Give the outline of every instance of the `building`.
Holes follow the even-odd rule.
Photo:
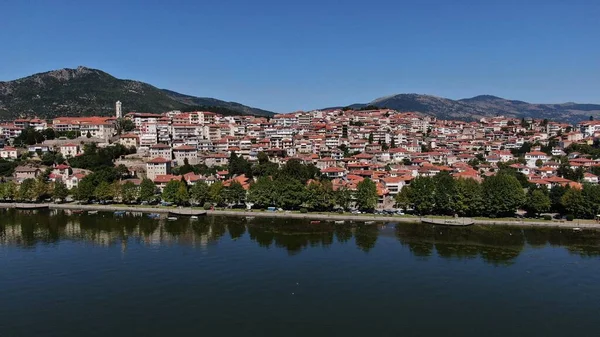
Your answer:
[[[198,164],[198,154],[197,149],[193,147],[188,145],[183,145],[178,147],[173,148],[173,154],[176,161],[177,165],[184,165],[185,160],[186,158],[190,165],[194,165]]]
[[[0,157],[4,159],[17,159],[18,157],[18,152],[16,148],[12,147],[5,147],[0,150]]]
[[[38,177],[41,173],[41,171],[39,168],[28,166],[19,166],[15,168],[14,172],[14,176],[18,183],[20,183],[26,179],[34,179]]]
[[[127,147],[133,147],[137,148],[139,145],[139,136],[138,136],[134,134],[125,134],[120,136],[119,141],[120,144]]]
[[[170,173],[171,169],[171,160],[166,159],[161,157],[157,157],[147,162],[146,167],[146,175],[148,179],[154,180],[157,176],[162,175],[166,175]]]
[[[163,158],[172,159],[172,150],[171,146],[164,144],[160,143],[152,146],[150,148],[149,154],[150,158],[159,158],[159,157]]]
[[[116,118],[119,119],[123,117],[122,112],[122,103],[119,101],[118,100],[115,104],[115,106]]]
[[[71,143],[67,143],[59,146],[59,151],[63,156],[64,158],[68,158],[73,157],[79,154],[80,153],[80,149],[79,145]]]

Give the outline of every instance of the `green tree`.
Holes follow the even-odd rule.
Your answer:
[[[188,191],[187,186],[183,181],[179,181],[179,185],[177,189],[177,191],[175,195],[175,203],[179,205],[185,205],[189,203],[189,195]]]
[[[407,195],[416,212],[422,215],[428,214],[432,214],[435,208],[435,184],[433,179],[429,177],[418,177],[413,180],[409,186],[404,188],[408,188]]]
[[[36,183],[35,179],[29,178],[24,180],[23,180],[20,185],[18,190],[17,197],[18,200],[27,201],[31,201],[35,199],[36,198],[35,187]]]
[[[54,154],[51,152],[47,152],[43,154],[41,158],[41,162],[43,165],[50,166],[54,164],[56,158]]]
[[[396,194],[394,198],[396,207],[406,210],[410,207],[411,207],[410,197],[409,196],[410,192],[410,188],[409,186],[405,186]]]
[[[371,132],[368,137],[368,140],[369,144],[372,144],[374,140],[373,134]]]
[[[122,201],[125,203],[131,203],[137,201],[138,197],[138,193],[139,189],[138,188],[133,182],[129,181],[128,181],[123,184],[121,189]]]
[[[561,202],[565,210],[568,214],[572,214],[575,218],[580,218],[584,216],[586,212],[585,205],[585,200],[581,190],[571,188],[567,189],[561,199]]]
[[[60,165],[64,163],[65,161],[65,159],[62,153],[60,153],[60,152],[56,154],[54,160],[56,163],[56,164]]]
[[[500,172],[494,176],[490,176],[485,179],[482,186],[486,213],[490,216],[494,217],[503,216],[513,216],[516,210],[520,207],[525,204],[526,197],[522,187],[517,178],[509,174]]]
[[[433,179],[433,183],[435,184],[434,201],[435,206],[434,210],[437,214],[452,215],[457,212],[456,207],[458,193],[455,180],[449,173],[444,171],[436,175]]]
[[[218,181],[210,185],[209,190],[209,201],[219,205],[223,203],[223,196],[222,189],[223,191],[223,186],[222,182]]]
[[[248,196],[248,200],[253,203],[259,208],[263,208],[275,205],[275,188],[273,180],[269,177],[260,177],[256,182],[250,185]]]
[[[77,189],[74,194],[76,200],[84,201],[88,201],[94,198],[96,186],[91,176],[85,176],[78,184]]]
[[[535,162],[536,167],[538,167],[538,168],[542,167],[544,163],[543,162],[541,159],[537,159]]]
[[[54,200],[58,200],[65,201],[65,200],[69,194],[69,190],[68,190],[66,185],[62,181],[58,180],[60,181],[55,181],[53,185],[53,196]]]
[[[86,139],[87,137],[88,139],[92,137],[91,133],[90,132],[89,130],[86,135]]]
[[[95,198],[100,201],[105,201],[109,200],[113,198],[113,191],[110,183],[106,182],[107,181],[103,181],[95,188],[94,193]]]
[[[334,192],[334,196],[335,202],[336,204],[344,209],[348,209],[352,200],[352,192],[346,187],[345,186],[341,186]]]
[[[234,180],[231,184],[223,189],[223,197],[224,201],[230,204],[237,205],[244,202],[246,198],[246,191],[240,183]]]
[[[162,192],[162,193],[161,197],[163,201],[174,203],[178,202],[178,194],[177,196],[180,186],[180,181],[176,180],[172,180],[167,183]]]
[[[562,204],[562,197],[565,193],[568,188],[569,187],[564,187],[560,185],[554,185],[550,190],[549,197],[551,201],[551,211],[559,213],[564,214],[565,210]]]
[[[197,203],[201,205],[203,205],[208,201],[209,197],[209,187],[207,183],[203,181],[199,181],[194,184],[190,189],[190,195],[192,200]]]
[[[121,181],[115,181],[111,184],[110,189],[112,196],[112,200],[116,201],[121,200],[122,202],[122,186],[120,182]]]
[[[156,187],[152,180],[146,178],[144,179],[143,179],[140,185],[139,197],[142,201],[149,202],[154,201],[156,197]]]
[[[320,211],[331,210],[336,203],[335,194],[331,182],[327,181],[312,181],[306,188],[305,195],[304,199],[306,207],[312,210]]]
[[[549,211],[551,207],[551,201],[548,195],[539,189],[532,189],[529,194],[528,192],[526,206],[525,208],[529,214],[530,213],[535,214],[537,217],[541,213]]]
[[[274,181],[275,199],[275,206],[285,209],[299,209],[304,199],[304,195],[305,189],[304,185],[299,180],[287,177],[282,176]]]
[[[467,179],[457,179],[456,184],[457,196],[455,205],[456,209],[456,213],[462,216],[476,216],[481,214],[484,206],[484,202],[482,193],[481,184],[473,179],[469,178]]]
[[[369,179],[370,178],[365,178],[364,180],[358,183],[357,187],[356,196],[356,200],[358,207],[362,210],[370,211],[376,208],[378,197],[376,183]]]
[[[46,181],[44,176],[40,176],[36,178],[34,188],[34,199],[37,201],[44,199],[48,196],[49,192],[49,187],[47,182]]]

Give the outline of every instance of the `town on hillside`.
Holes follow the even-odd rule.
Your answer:
[[[252,169],[267,162],[270,168],[281,168],[293,161],[312,168],[318,173],[301,181],[306,185],[321,181],[330,182],[333,190],[356,191],[362,181],[371,180],[378,198],[364,208],[387,209],[396,207],[397,195],[419,177],[432,177],[444,172],[456,179],[470,179],[480,182],[504,169],[509,169],[522,175],[530,186],[549,190],[556,186],[581,190],[586,183],[597,184],[600,164],[597,140],[600,135],[600,121],[594,121],[592,117],[575,125],[539,119],[517,119],[498,116],[471,122],[439,119],[417,113],[396,111],[388,109],[336,109],[278,114],[271,118],[242,115],[238,116],[223,116],[213,112],[199,111],[188,112],[170,111],[159,114],[136,112],[123,113],[123,106],[117,101],[115,117],[60,117],[47,121],[39,118],[19,119],[1,124],[0,172],[4,181],[19,185],[25,181],[42,177],[49,185],[60,183],[73,192],[90,175],[100,168],[117,167],[118,176],[96,180],[97,186],[107,180],[138,187],[145,180],[153,181],[157,196],[173,181],[183,182],[188,189],[199,183],[228,185],[239,184],[246,192],[262,178]],[[93,191],[77,199],[102,199],[101,192]],[[269,201],[254,202],[269,207]],[[238,196],[237,201],[243,204],[244,196]]]

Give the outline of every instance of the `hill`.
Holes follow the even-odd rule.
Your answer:
[[[229,114],[244,114],[272,116],[273,112],[254,108],[233,102],[228,102],[212,98],[202,98],[181,94],[173,91],[160,89],[149,84],[138,81],[118,79],[103,71],[79,66],[75,69],[63,69],[40,73],[12,81],[0,82],[0,119],[37,116],[41,118],[49,118],[60,116],[114,115],[114,105],[117,100],[123,102],[125,112],[133,111],[158,113],[173,110],[194,108],[210,110],[217,107],[220,113]]]
[[[483,95],[465,99],[456,100],[428,95],[414,94],[400,94],[378,98],[367,104],[402,111],[414,111],[436,116],[443,119],[473,120],[480,118],[500,115],[519,118],[528,117],[574,123],[588,119],[590,115],[597,118],[600,113],[600,104],[581,104],[575,103],[551,104],[534,104],[515,100],[511,100],[489,95]]]

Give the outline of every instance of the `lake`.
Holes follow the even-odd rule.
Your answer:
[[[577,232],[569,229],[498,227],[447,228],[413,224],[376,223],[312,224],[306,220],[232,217],[179,218],[175,221],[151,219],[144,215],[74,214],[64,211],[30,211],[0,210],[0,336],[240,336],[525,336],[599,336],[600,327],[597,321],[600,309],[600,232],[591,230]]]

